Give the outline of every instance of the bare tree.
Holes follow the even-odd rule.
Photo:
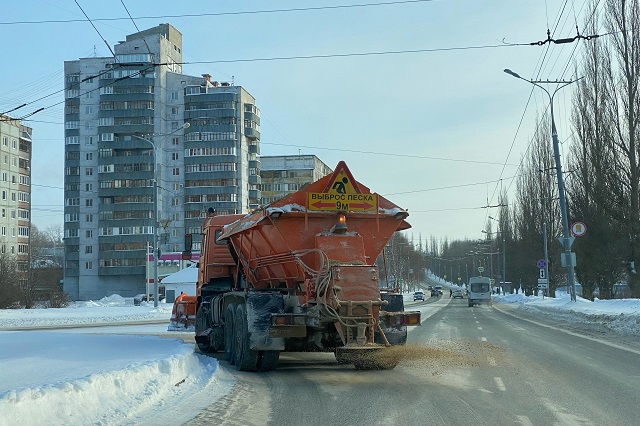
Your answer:
[[[640,148],[639,144],[640,118],[640,7],[639,0],[606,0],[606,26],[610,34],[608,38],[615,66],[612,73],[615,92],[616,96],[612,97],[611,114],[614,120],[615,130],[614,142],[616,150],[614,154],[615,168],[622,184],[625,204],[623,209],[625,229],[629,240],[629,286],[634,297],[640,297],[640,277],[635,270],[640,256]]]

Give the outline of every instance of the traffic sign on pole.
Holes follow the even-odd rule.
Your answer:
[[[537,267],[540,269],[545,269],[547,267],[547,263],[545,259],[541,259],[537,261]]]
[[[582,222],[575,222],[573,225],[572,223],[571,232],[575,237],[580,237],[585,235],[586,233],[586,225]]]

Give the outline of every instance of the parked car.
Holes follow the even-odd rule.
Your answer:
[[[455,298],[464,298],[464,294],[462,290],[460,289],[455,289],[457,290],[453,290],[452,297]]]
[[[146,294],[139,294],[135,296],[134,297],[134,305],[136,306],[140,306],[143,301],[145,302],[150,301],[154,301],[154,297],[148,298]]]
[[[413,296],[413,300],[416,301],[416,300],[420,300],[424,301],[425,299],[425,297],[424,292],[420,291],[416,291]]]

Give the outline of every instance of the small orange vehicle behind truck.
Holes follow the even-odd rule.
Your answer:
[[[371,355],[407,341],[407,326],[420,325],[420,311],[405,312],[402,295],[381,289],[378,269],[375,262],[394,232],[411,228],[405,220],[408,213],[355,180],[344,162],[340,162],[334,172],[300,190],[247,215],[217,216],[212,212],[204,219],[196,296],[181,296],[174,304],[173,326],[195,324],[195,339],[202,352],[225,351],[230,363],[244,371],[267,371],[276,369],[281,351],[332,351],[339,363],[353,363],[358,369],[385,369],[395,367],[397,361]],[[184,257],[189,257],[189,243]]]

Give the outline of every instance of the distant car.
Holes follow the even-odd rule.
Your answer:
[[[431,289],[431,297],[438,297],[440,294],[435,288],[433,289]]]
[[[419,300],[425,301],[425,297],[424,292],[420,291],[418,291],[414,293],[413,298],[414,301]]]
[[[443,287],[441,286],[435,286],[435,290],[439,293],[440,296],[443,295]]]
[[[453,290],[452,297],[455,298],[464,298],[464,294],[462,290],[460,289],[455,289],[457,290]]]
[[[145,302],[149,301],[154,301],[154,298],[152,297],[148,300],[148,299],[147,295],[143,294],[139,294],[135,296],[134,297],[134,305],[136,306],[140,306],[143,301]]]

